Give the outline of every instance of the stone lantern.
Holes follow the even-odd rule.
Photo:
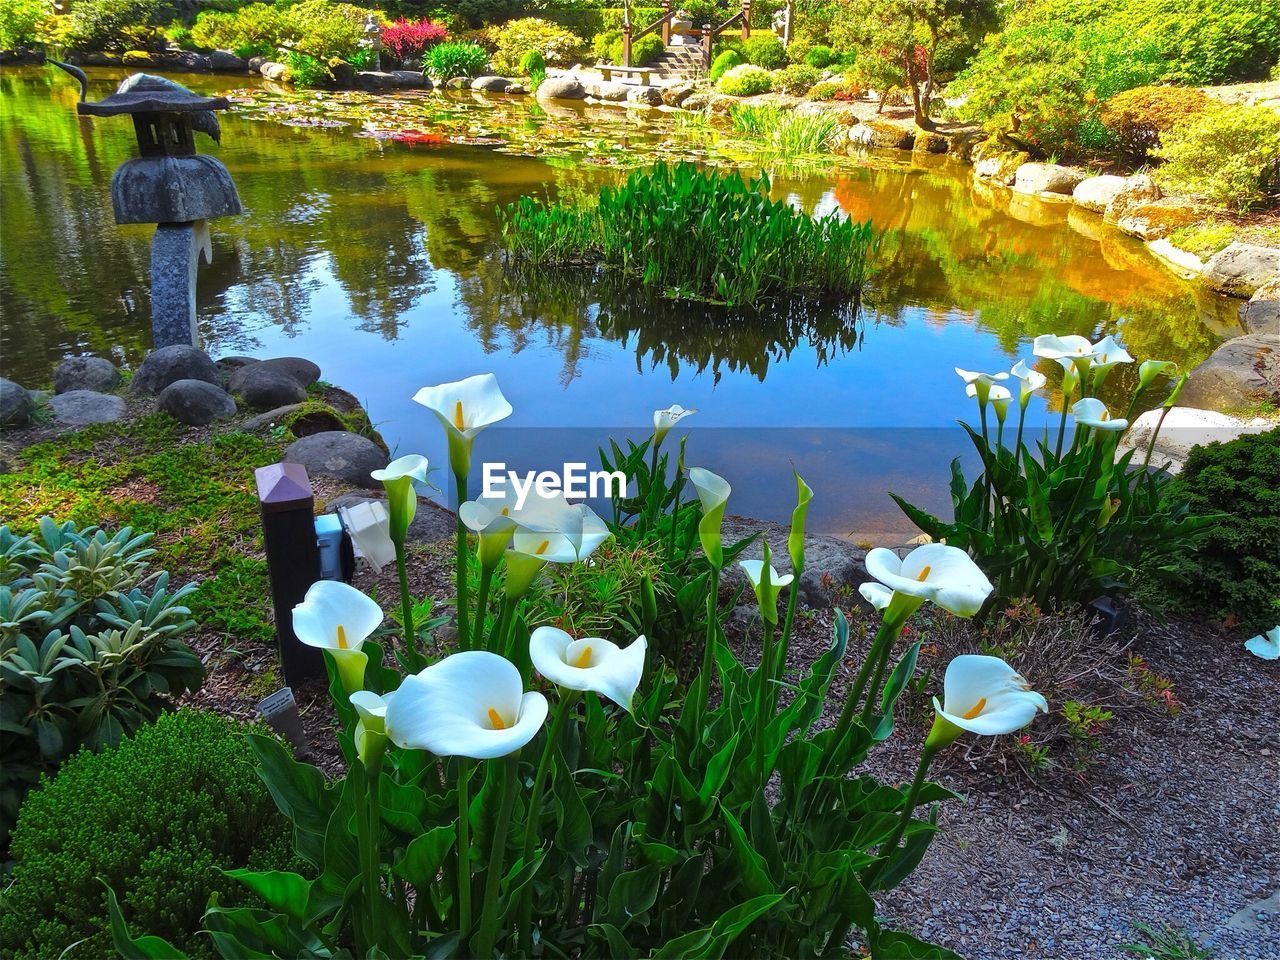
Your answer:
[[[197,154],[193,135],[200,131],[220,143],[220,127],[212,111],[229,108],[226,97],[201,97],[167,78],[138,73],[124,80],[116,92],[97,102],[84,101],[85,81],[81,72],[82,93],[77,113],[98,117],[129,115],[133,120],[140,156],[122,163],[112,178],[112,196],[115,220],[119,224],[156,223],[151,256],[151,289],[154,348],[180,344],[198,346],[195,301],[196,272],[201,253],[208,264],[212,257],[207,220],[242,213],[240,200],[228,170],[217,158]]]

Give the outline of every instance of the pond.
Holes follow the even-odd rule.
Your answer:
[[[529,274],[508,268],[500,257],[497,207],[524,195],[585,198],[635,164],[663,156],[750,167],[762,161],[707,127],[672,115],[574,105],[545,111],[525,99],[434,92],[391,95],[298,93],[244,77],[174,75],[196,91],[230,93],[234,109],[222,115],[222,146],[201,138],[200,149],[220,156],[236,180],[246,215],[213,222],[213,264],[200,270],[197,307],[206,347],[214,354],[303,355],[321,364],[324,378],[356,393],[395,452],[422,452],[444,465],[444,445],[429,414],[409,399],[420,386],[492,370],[517,410],[504,430],[487,433],[480,450],[521,469],[595,460],[595,447],[610,435],[643,436],[652,410],[676,402],[695,409],[688,459],[721,472],[736,486],[731,511],[785,521],[791,508],[793,463],[817,491],[811,525],[855,540],[890,541],[915,533],[884,494],[889,489],[942,510],[949,462],[967,443],[953,420],[973,413],[953,369],[1006,370],[1038,333],[1116,334],[1135,356],[1196,364],[1236,325],[1234,304],[1170,275],[1138,243],[1065,206],[1009,198],[972,187],[967,169],[942,159],[888,154],[772,169],[774,192],[810,213],[844,212],[885,232],[873,287],[857,316],[798,300],[747,314],[655,298],[583,271]],[[110,174],[135,151],[131,123],[75,117],[75,82],[50,68],[0,69],[0,105],[5,133],[0,149],[0,299],[0,370],[30,387],[47,384],[57,360],[86,351],[136,364],[149,348],[149,226],[118,227],[111,216]],[[125,73],[91,69],[91,99],[107,95]],[[1028,423],[1056,422],[1052,397],[1034,407]],[[1113,376],[1111,389],[1131,387],[1135,370]]]

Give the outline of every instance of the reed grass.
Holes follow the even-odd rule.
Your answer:
[[[545,265],[599,264],[622,271],[671,296],[736,306],[757,306],[764,298],[804,291],[856,300],[866,285],[878,240],[870,222],[855,223],[834,214],[816,219],[770,196],[770,179],[764,174],[745,180],[738,172],[723,176],[686,163],[633,172],[621,186],[602,188],[596,207],[552,203],[524,197],[500,210],[503,240],[510,257]]]
[[[731,129],[735,132],[764,142],[770,151],[786,157],[832,152],[839,144],[843,130],[835,116],[831,113],[801,114],[770,104],[734,104],[729,115]]]

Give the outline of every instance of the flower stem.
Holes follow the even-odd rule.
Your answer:
[[[773,639],[774,625],[762,609],[763,629],[762,653],[760,664],[757,670],[757,680],[758,684],[756,710],[755,751],[756,763],[760,778],[760,786],[763,791],[769,779],[764,767],[764,741],[766,729],[766,705],[768,701],[768,691],[771,686],[770,679],[770,664],[773,658]]]
[[[498,886],[505,869],[506,853],[506,841],[510,826],[515,798],[515,786],[518,762],[518,755],[514,753],[505,758],[501,804],[494,829],[489,861],[486,867],[486,876],[477,944],[474,948],[474,955],[481,960],[492,956],[500,918],[498,914]]]
[[[788,591],[788,599],[781,637],[775,651],[774,661],[770,666],[770,678],[776,680],[784,674],[789,650],[790,641],[798,600],[798,589],[803,567],[798,567],[794,573],[794,580]],[[770,693],[771,709],[776,708],[778,690],[775,685]]]
[[[1143,463],[1143,470],[1146,471],[1149,467],[1155,444],[1165,419],[1172,407],[1164,406],[1162,410],[1148,444]]]
[[[470,632],[468,619],[466,570],[467,558],[467,531],[460,515],[456,518],[456,546],[455,569],[456,601],[456,617],[459,647],[464,651],[470,649]],[[467,499],[467,477],[465,473],[454,472],[458,507]]]
[[[879,861],[868,869],[863,885],[870,890],[890,857],[896,852],[899,843],[905,834],[915,808],[929,766],[938,748],[926,745],[922,748],[920,761],[906,799],[900,819],[889,839],[881,845]]]
[[[458,756],[457,789],[458,817],[457,836],[457,892],[459,927],[460,934],[465,942],[471,926],[470,828],[469,819],[469,798],[468,783],[471,772],[471,760]]]
[[[394,543],[396,564],[398,573],[401,601],[404,637],[404,642],[407,650],[416,655],[418,646],[413,617],[413,601],[408,582],[405,545],[402,540]]]
[[[1064,437],[1070,399],[1070,394],[1064,393],[1062,404],[1063,404],[1055,449],[1055,459],[1060,458]]]
[[[487,611],[487,607],[492,578],[494,572],[492,568],[482,567],[480,583],[477,598],[475,614],[473,622],[475,626],[475,634],[478,640],[484,639],[484,628]]]

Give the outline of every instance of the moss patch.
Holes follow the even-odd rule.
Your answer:
[[[1233,242],[1251,243],[1266,246],[1280,247],[1280,224],[1241,224],[1214,218],[1209,219],[1175,230],[1168,239],[1176,246],[1206,260]]]

